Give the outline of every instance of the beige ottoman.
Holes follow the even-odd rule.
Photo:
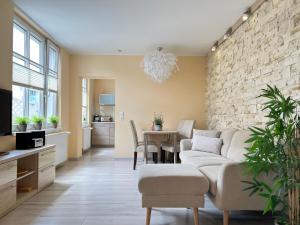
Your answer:
[[[162,208],[194,208],[194,216],[195,224],[199,225],[198,208],[204,207],[204,194],[209,190],[209,183],[206,177],[199,171],[191,165],[175,164],[149,164],[141,167],[139,173],[139,179],[138,184],[139,190],[142,195],[142,207],[147,208],[147,212],[146,225],[150,225],[151,210],[153,207]]]

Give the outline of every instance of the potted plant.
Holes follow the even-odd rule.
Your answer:
[[[37,116],[33,116],[31,120],[34,124],[36,130],[40,130],[42,129],[42,125],[45,120],[45,118],[43,117]]]
[[[52,124],[54,128],[57,128],[59,121],[59,120],[58,116],[54,115],[50,117],[49,120],[51,124]]]
[[[258,97],[263,97],[267,99],[263,109],[266,113],[268,120],[264,128],[254,127],[250,128],[251,136],[247,141],[251,146],[247,149],[246,160],[247,167],[253,176],[253,181],[247,182],[249,186],[244,190],[251,190],[251,195],[256,193],[266,200],[266,205],[263,213],[271,212],[274,216],[277,224],[286,225],[300,225],[300,220],[299,216],[300,188],[300,138],[299,133],[300,127],[299,116],[296,112],[300,105],[299,101],[294,100],[290,97],[286,97],[281,93],[277,87],[268,86],[267,89],[263,89],[262,94]],[[260,175],[266,175],[273,178],[271,183],[265,182]]]
[[[161,131],[163,127],[163,121],[164,123],[163,117],[161,113],[160,114],[156,114],[155,112],[154,117],[153,126],[153,130],[157,131]]]
[[[16,117],[15,121],[18,126],[18,131],[23,132],[25,132],[27,129],[27,124],[29,123],[29,119],[26,117]]]

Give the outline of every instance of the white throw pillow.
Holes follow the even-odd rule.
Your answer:
[[[222,144],[222,139],[218,138],[206,137],[207,136],[197,135],[194,134],[193,136],[192,143],[192,150],[199,151],[207,152],[216,154],[220,155],[220,152]]]
[[[205,130],[193,129],[193,135],[199,135],[209,137],[215,138],[219,138],[221,133],[220,131],[212,130]]]

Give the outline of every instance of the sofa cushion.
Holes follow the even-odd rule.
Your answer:
[[[222,143],[222,139],[209,137],[198,135],[194,135],[192,141],[192,150],[193,150],[212,153],[220,155],[220,151]]]
[[[188,150],[190,151],[186,151],[180,152],[180,158],[182,159],[193,157],[218,157],[219,159],[220,155],[218,155],[211,153],[198,151]]]
[[[193,135],[199,135],[207,137],[218,138],[219,138],[221,133],[220,131],[212,130],[204,130],[194,129],[193,131]]]
[[[202,195],[206,193],[209,188],[209,184],[207,178],[201,172],[190,165],[180,164],[158,164],[154,165],[149,164],[147,165],[143,165],[139,170],[139,180],[138,185],[140,193],[144,195]]]
[[[181,162],[184,164],[190,164],[197,168],[203,167],[204,166],[221,165],[232,162],[232,160],[226,158],[219,155],[213,154],[201,157],[202,156],[188,156],[185,154],[180,154]],[[181,152],[184,153],[188,153],[186,152]],[[194,151],[190,151],[188,152],[192,152]]]
[[[225,156],[225,157],[227,156],[227,152],[229,148],[233,135],[237,130],[238,129],[230,128],[229,129],[225,129],[221,131],[221,133],[220,137],[223,141],[223,144],[221,148],[221,155]]]
[[[215,196],[217,193],[217,186],[218,176],[221,166],[203,166],[205,167],[200,167],[199,170],[208,178],[209,184],[209,190],[211,194]]]
[[[235,132],[232,138],[230,146],[227,153],[227,158],[232,160],[234,161],[241,162],[245,160],[245,158],[244,154],[248,153],[247,152],[246,148],[250,146],[248,143],[246,143],[244,142],[250,138],[250,132],[247,130],[240,130]]]

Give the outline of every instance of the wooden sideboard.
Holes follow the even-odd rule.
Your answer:
[[[47,145],[43,147],[27,150],[16,150],[10,151],[8,155],[0,156],[0,218],[26,200],[45,188],[50,184],[54,182],[55,176],[55,145]]]

